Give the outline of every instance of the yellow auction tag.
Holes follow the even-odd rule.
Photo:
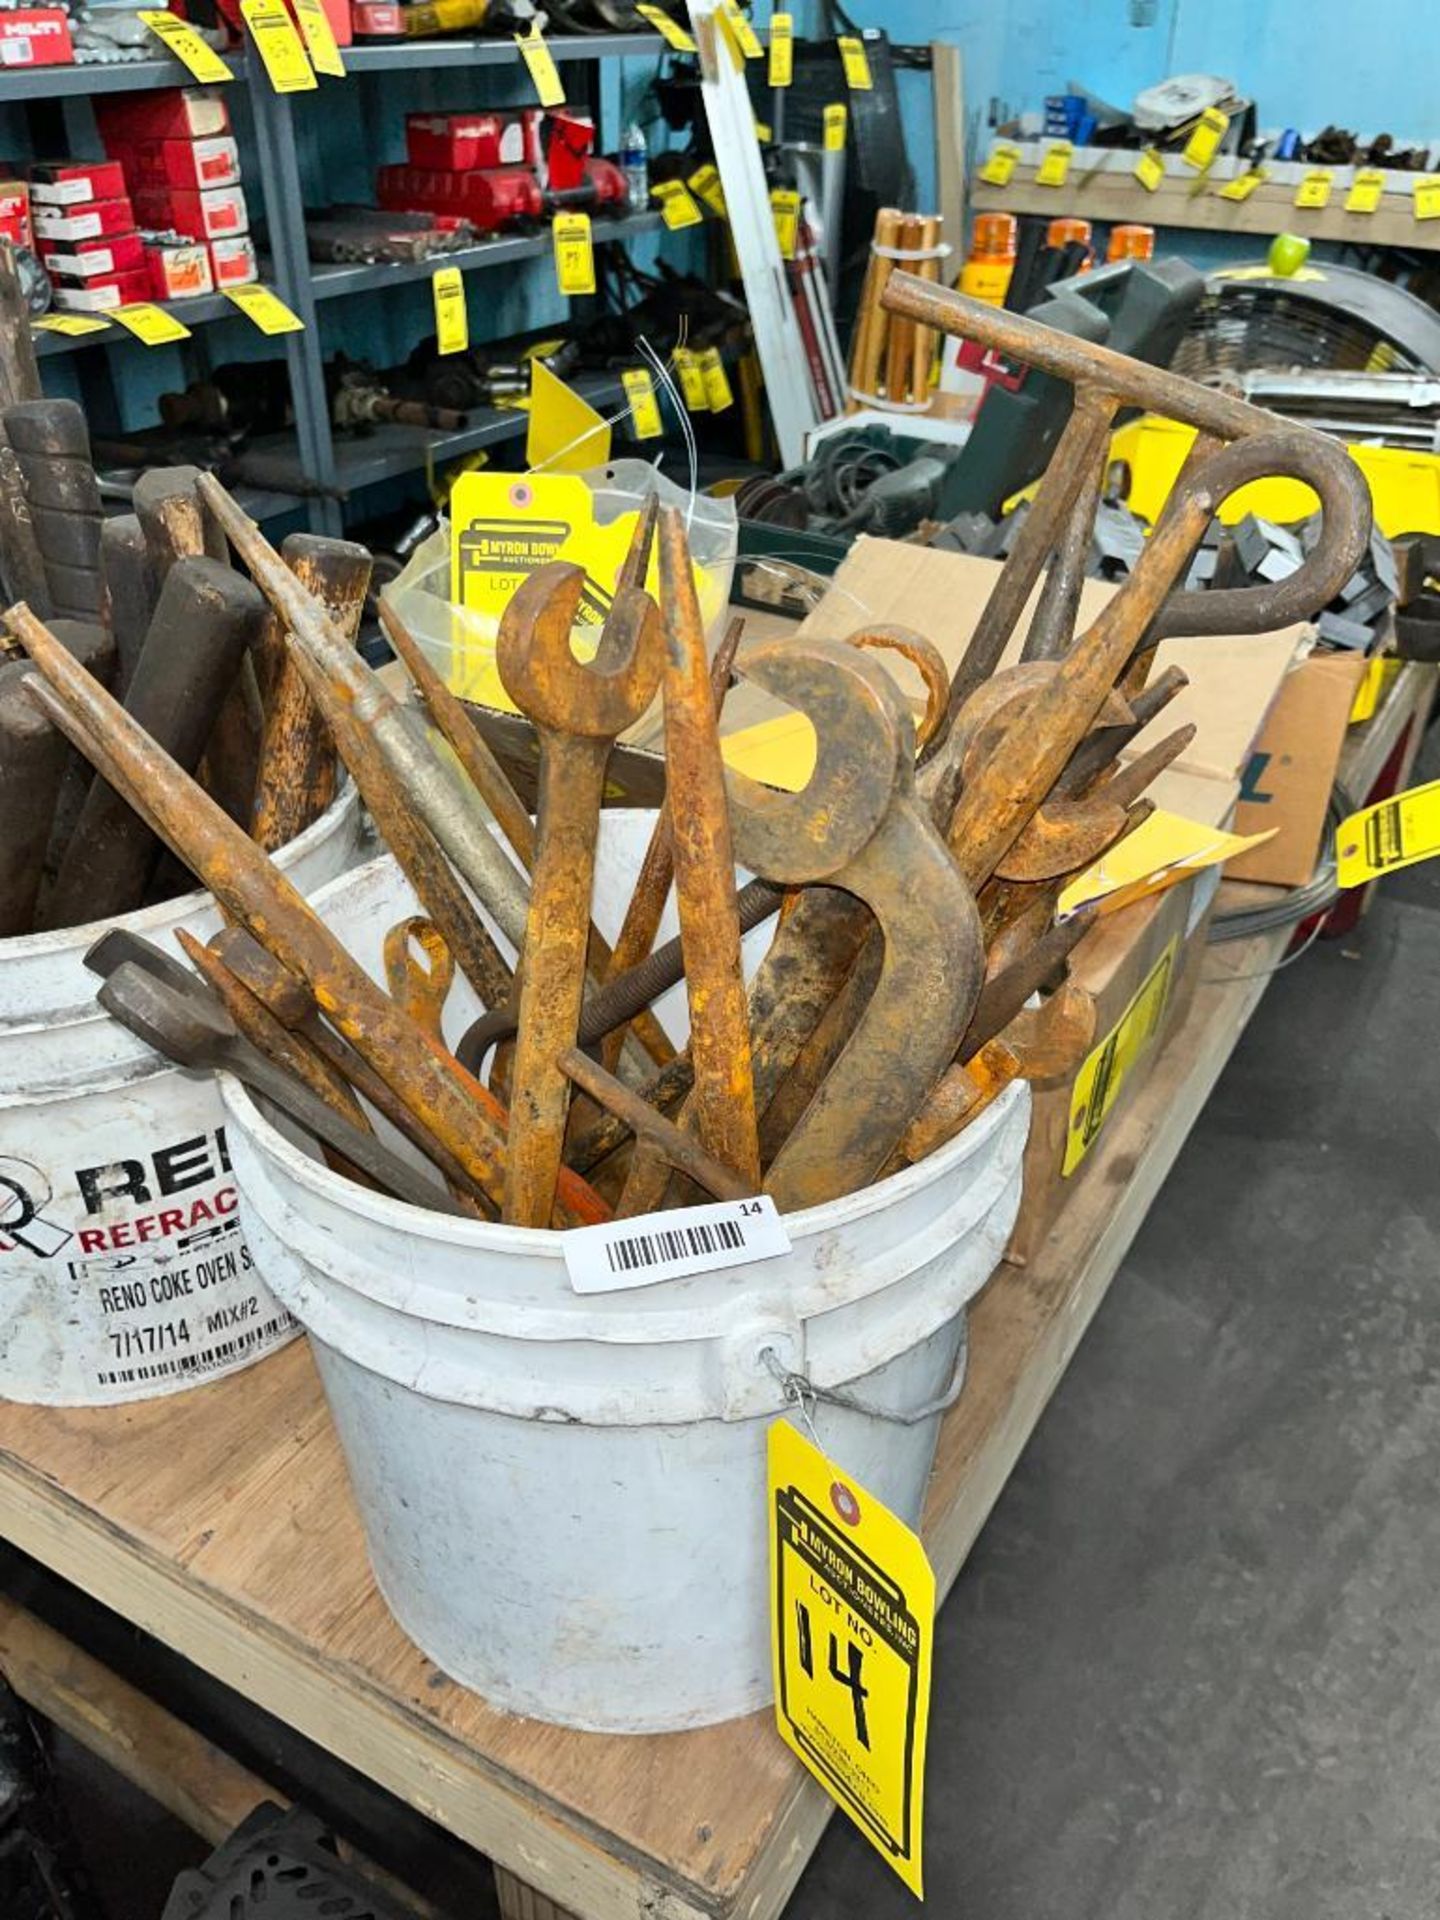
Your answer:
[[[727,207],[723,188],[717,168],[712,164],[706,163],[689,176],[687,184],[692,194],[708,209],[722,219],[727,217]]]
[[[1357,886],[1440,853],[1440,780],[1409,789],[1355,813],[1343,820],[1336,832],[1337,876],[1341,889]]]
[[[936,1596],[934,1576],[921,1542],[912,1530],[782,1417],[770,1427],[768,1452],[771,1553],[771,1638],[777,1725],[780,1736],[914,1893],[922,1895],[923,1796]]]
[[[1267,169],[1255,167],[1232,179],[1218,189],[1218,197],[1234,202],[1245,202],[1268,177]]]
[[[241,12],[250,30],[253,41],[274,91],[284,93],[315,89],[318,84],[313,68],[283,0],[241,0]]]
[[[1328,169],[1312,169],[1303,176],[1294,194],[1294,205],[1298,208],[1317,210],[1325,207],[1330,200],[1333,184],[1333,172]]]
[[[432,275],[432,294],[437,336],[437,351],[442,356],[466,351],[468,347],[468,311],[462,271],[454,265],[437,268]]]
[[[859,36],[839,36],[836,43],[841,56],[846,83],[851,91],[872,91],[873,83],[868,58],[863,42]]]
[[[786,13],[772,13],[770,17],[770,68],[766,76],[772,87],[788,87],[795,76],[795,21],[793,15]]]
[[[1416,220],[1426,220],[1440,218],[1440,175],[1421,175],[1414,178],[1412,185],[1414,216]]]
[[[1072,1089],[1068,1129],[1061,1176],[1069,1177],[1081,1163],[1103,1127],[1127,1076],[1157,1034],[1168,1000],[1179,944],[1178,934],[1169,943],[1112,1030],[1085,1060]]]
[[[711,347],[699,353],[697,357],[704,382],[706,398],[709,410],[716,413],[723,412],[733,404],[733,395],[726,369],[718,347]]]
[[[268,287],[253,282],[241,286],[221,289],[227,299],[264,334],[274,336],[305,330],[303,321]]]
[[[192,337],[190,330],[158,305],[151,303],[136,303],[111,309],[107,317],[121,325],[146,346],[155,346]]]
[[[1371,214],[1378,210],[1385,189],[1386,181],[1384,171],[1377,169],[1361,169],[1356,172],[1345,201],[1345,212]]]
[[[761,145],[769,144],[773,138],[773,129],[769,124],[761,121],[757,117],[754,121],[754,129],[757,140]]]
[[[653,185],[650,190],[651,196],[659,201],[664,222],[668,229],[678,230],[703,223],[703,215],[685,182],[677,178]]]
[[[216,84],[234,79],[234,73],[216,51],[206,43],[190,25],[168,10],[146,10],[139,13],[138,18],[187,69],[196,80],[204,84]]]
[[[674,368],[679,379],[683,398],[687,409],[693,412],[709,411],[709,400],[704,373],[696,353],[689,349],[677,347],[672,356]]]
[[[1072,143],[1058,140],[1047,148],[1036,174],[1036,184],[1050,188],[1059,188],[1065,184],[1073,149]]]
[[[524,60],[537,93],[540,105],[547,108],[565,104],[565,90],[558,69],[540,26],[538,21],[532,23],[528,33],[512,35]]]
[[[590,216],[582,211],[556,214],[552,226],[552,238],[559,291],[568,296],[589,295],[597,291]]]
[[[799,192],[793,189],[777,189],[772,190],[770,197],[776,235],[782,258],[788,261],[794,260],[797,246],[801,200]]]
[[[829,152],[840,152],[845,150],[848,130],[848,107],[843,101],[825,105],[823,112],[823,150]]]
[[[1248,837],[1198,822],[1160,808],[1063,888],[1056,905],[1062,919],[1095,902],[1103,914],[1173,885],[1210,866],[1222,864],[1275,837],[1275,828]]]
[[[764,50],[751,22],[734,0],[721,0],[717,10],[733,35],[735,42],[746,59],[757,60],[764,57]]]
[[[697,51],[696,42],[691,34],[660,7],[652,4],[638,4],[636,10],[663,38],[674,51],[693,54]]]
[[[60,335],[77,337],[94,332],[108,329],[109,323],[108,319],[90,315],[61,313],[51,313],[32,320],[32,330],[48,331]]]
[[[650,372],[644,368],[634,368],[622,372],[622,383],[631,407],[631,422],[637,438],[642,440],[662,437],[664,429],[662,417]]]
[[[1158,190],[1165,176],[1164,162],[1160,154],[1153,148],[1147,148],[1138,156],[1133,169],[1134,176],[1148,193]]]
[[[321,0],[291,0],[313,69],[318,74],[345,78],[346,70],[332,27]]]
[[[1229,117],[1216,108],[1208,108],[1201,115],[1182,150],[1181,159],[1199,171],[1209,167],[1229,127]]]
[[[978,170],[978,178],[988,184],[1003,188],[1008,184],[1021,157],[1019,147],[1006,143],[998,143],[991,151],[983,165]]]

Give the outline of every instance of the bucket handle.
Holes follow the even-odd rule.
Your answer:
[[[968,1365],[968,1324],[963,1324],[955,1365],[949,1384],[942,1395],[907,1413],[900,1413],[879,1406],[843,1390],[818,1387],[805,1375],[784,1367],[772,1347],[762,1349],[759,1358],[780,1386],[787,1402],[796,1406],[808,1426],[814,1404],[823,1402],[879,1420],[907,1427],[918,1425],[948,1410],[956,1404],[963,1389]]]

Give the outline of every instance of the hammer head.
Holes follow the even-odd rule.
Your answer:
[[[222,1006],[194,976],[190,976],[190,988],[184,992],[133,962],[124,962],[105,981],[97,995],[99,1004],[125,1027],[165,1057],[182,1066],[203,1067],[214,1064],[221,1051],[236,1040],[236,1030]]]
[[[658,611],[650,597],[637,587],[621,585],[606,619],[595,659],[588,666],[575,657],[570,638],[584,590],[584,569],[556,561],[535,570],[516,591],[501,618],[496,659],[502,683],[518,707],[540,727],[581,737],[612,740],[643,715],[657,691],[663,664],[663,644]]]

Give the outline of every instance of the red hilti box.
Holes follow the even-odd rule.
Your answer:
[[[97,98],[94,103],[95,117],[108,151],[140,142],[172,139],[199,140],[228,134],[231,125],[227,102],[218,89],[170,88],[147,93]]]
[[[144,266],[137,270],[120,274],[110,279],[98,279],[82,283],[62,282],[54,286],[54,303],[58,309],[74,311],[103,311],[138,302],[146,302],[152,298],[150,278]]]
[[[537,178],[524,168],[487,169],[462,172],[406,166],[381,167],[377,179],[377,199],[382,210],[425,211],[466,218],[482,229],[493,230],[515,220],[542,215],[543,199]]]
[[[33,210],[34,229],[38,238],[53,243],[68,243],[132,231],[137,226],[133,209],[128,197],[67,207],[37,205]]]
[[[545,183],[552,192],[566,192],[586,184],[586,163],[594,148],[595,128],[591,115],[562,105],[551,112],[546,133],[545,162]]]
[[[406,142],[408,161],[412,167],[457,171],[522,165],[538,166],[541,156],[540,130],[544,112],[539,109],[451,114],[408,114],[406,121]]]
[[[158,231],[172,230],[194,241],[220,239],[248,232],[248,212],[243,191],[239,186],[199,192],[149,188],[139,190],[133,198],[140,225]]]
[[[250,283],[258,279],[258,262],[253,242],[247,235],[212,241],[208,247],[214,285],[218,289]]]
[[[28,169],[32,202],[63,206],[75,206],[94,201],[103,201],[124,198],[127,190],[121,163],[114,160],[90,161],[65,160],[51,163],[36,162]]]
[[[58,8],[20,9],[0,15],[0,69],[73,63],[74,53],[68,16]]]
[[[169,139],[135,143],[119,153],[132,192],[147,188],[162,188],[181,191],[202,191],[232,186],[240,180],[239,146],[231,136],[200,139]]]
[[[364,39],[405,38],[404,9],[393,0],[352,0],[351,18],[354,35]]]
[[[18,246],[33,247],[33,235],[28,185],[21,181],[5,179],[0,181],[0,235]]]
[[[74,243],[66,250],[41,248],[41,260],[52,279],[85,280],[111,277],[145,267],[144,245],[137,233],[106,236],[96,240]]]
[[[159,243],[145,246],[144,253],[152,297],[159,300],[180,299],[211,293],[215,288],[206,244],[177,244]]]

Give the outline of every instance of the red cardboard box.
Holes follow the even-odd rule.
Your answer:
[[[146,246],[144,252],[153,298],[160,300],[181,299],[211,293],[214,289],[208,247],[202,243],[178,245],[159,244]]]
[[[0,235],[18,246],[33,247],[33,235],[28,185],[19,180],[0,180]]]
[[[538,180],[525,168],[490,169],[461,172],[405,166],[381,167],[377,179],[377,203],[384,210],[421,211],[465,217],[482,229],[495,230],[514,220],[542,215],[544,202]]]
[[[105,311],[121,306],[152,299],[149,273],[143,266],[138,270],[124,273],[109,279],[98,279],[86,282],[62,282],[55,285],[54,300],[57,309],[73,311]]]
[[[0,15],[0,69],[73,63],[74,53],[68,18],[64,11],[53,8],[22,9]]]
[[[32,202],[50,205],[74,206],[89,202],[124,198],[127,190],[121,163],[113,160],[87,161],[66,160],[55,162],[36,162],[28,169]],[[0,20],[16,17],[0,15]]]
[[[108,151],[139,142],[172,139],[196,140],[228,134],[231,125],[227,102],[220,90],[189,88],[170,88],[147,93],[96,98],[94,105],[95,117]]]
[[[83,281],[109,277],[143,268],[145,264],[145,250],[138,233],[105,236],[99,239],[74,243],[66,250],[42,248],[40,258],[51,278]]]
[[[405,38],[404,9],[394,0],[352,0],[351,17],[354,34],[363,39]]]
[[[186,191],[157,188],[140,189],[134,196],[135,209],[141,226],[154,231],[173,231],[195,241],[227,238],[248,232],[248,212],[243,191],[239,186],[202,191]]]
[[[541,158],[540,128],[544,112],[537,108],[511,112],[499,111],[447,114],[410,113],[406,121],[407,158],[412,167],[457,171],[508,166],[538,166]]]
[[[217,289],[251,283],[258,279],[258,262],[253,242],[247,235],[234,238],[211,241],[209,248],[210,262],[214,284]]]
[[[130,200],[126,198],[93,202],[72,207],[58,207],[39,204],[33,210],[34,230],[38,238],[53,243],[68,243],[132,231],[137,224]]]
[[[192,192],[233,186],[241,178],[238,145],[230,135],[201,139],[165,139],[126,146],[119,154],[132,192],[151,187]]]

